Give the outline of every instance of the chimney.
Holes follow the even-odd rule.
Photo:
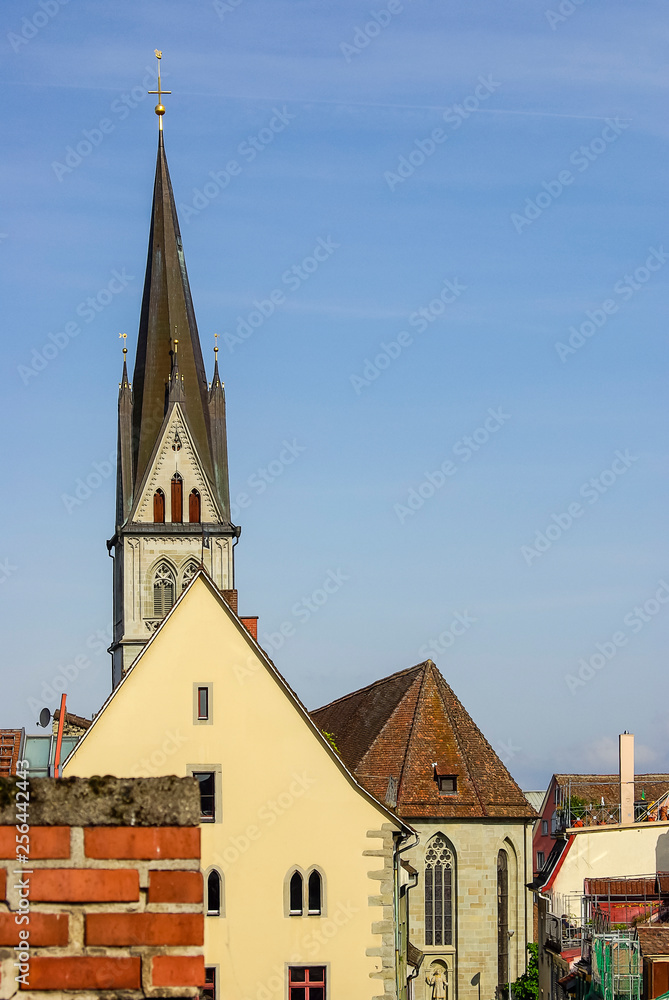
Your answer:
[[[625,826],[634,824],[634,806],[635,794],[634,779],[635,775],[634,762],[634,735],[626,732],[619,736],[619,763],[620,785],[620,825]]]
[[[258,639],[257,633],[258,627],[258,616],[239,616],[241,621],[256,642]]]

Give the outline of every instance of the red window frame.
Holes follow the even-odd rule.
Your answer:
[[[198,687],[198,721],[207,720],[209,719],[209,690],[207,686]]]
[[[299,967],[289,967],[289,1000],[321,1000],[326,1000],[326,971],[325,966],[301,966]]]

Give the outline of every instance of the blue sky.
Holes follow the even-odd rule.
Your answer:
[[[166,96],[165,138],[202,342],[210,369],[217,332],[228,402],[232,494],[244,532],[236,551],[241,614],[259,614],[262,644],[310,708],[430,656],[523,786],[543,787],[553,771],[615,769],[618,731],[636,732],[638,770],[669,770],[665,669],[668,627],[666,328],[669,251],[666,224],[667,100],[667,14],[660,2],[448,2],[230,2],[4,0],[0,27],[3,149],[0,248],[4,335],[5,473],[0,563],[5,688],[1,725],[34,727],[37,703],[55,707],[65,671],[70,710],[88,715],[99,707],[110,685],[111,564],[103,543],[113,534],[116,406],[122,330],[133,355],[144,270],[157,132],[152,97],[143,97],[161,47]],[[334,592],[319,605],[326,578]]]

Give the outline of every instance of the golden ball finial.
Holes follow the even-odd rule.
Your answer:
[[[160,104],[159,104],[155,106],[155,111],[156,115],[161,116],[165,114],[165,109],[164,105]]]

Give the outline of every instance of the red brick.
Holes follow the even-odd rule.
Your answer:
[[[152,969],[152,983],[154,987],[196,987],[205,985],[204,972],[204,956],[157,956],[153,958]]]
[[[3,868],[0,868],[0,900],[6,901],[6,892],[7,870]]]
[[[148,903],[201,903],[203,898],[203,881],[201,872],[165,871],[150,871],[149,880]]]
[[[202,914],[183,913],[125,913],[120,912],[86,914],[85,945],[125,946],[144,945],[160,946],[189,945],[202,946],[204,931],[204,918]]]
[[[55,827],[35,827],[30,827],[28,853],[30,860],[53,859],[65,859],[70,857],[70,828],[65,826]],[[17,858],[17,847],[20,847],[22,852],[26,850],[26,845],[17,845],[16,837],[20,836],[15,826],[1,826],[0,831],[0,859]]]
[[[52,957],[32,956],[30,960],[29,985],[21,985],[21,989],[35,990],[114,989],[139,989],[141,985],[141,961],[139,957],[125,958],[87,957],[80,956],[64,957]]]
[[[109,827],[85,828],[84,835],[85,853],[87,857],[99,859],[143,859],[154,860],[161,859],[200,858],[200,831],[198,827],[131,828]]]
[[[139,873],[135,870],[122,869],[116,870],[90,869],[37,869],[30,877],[30,900],[34,902],[104,902],[139,901]]]
[[[0,946],[6,947],[15,945],[20,943],[19,930],[29,930],[29,947],[64,946],[68,945],[68,915],[59,913],[40,913],[31,908],[30,917],[30,923],[18,925],[15,920],[16,913],[0,913]]]

